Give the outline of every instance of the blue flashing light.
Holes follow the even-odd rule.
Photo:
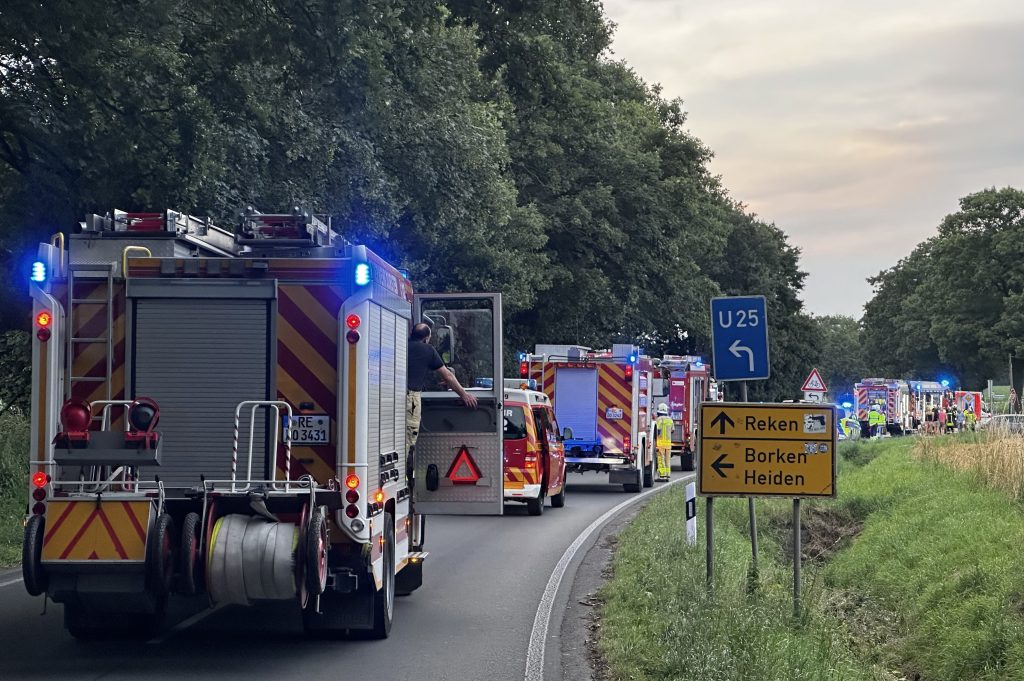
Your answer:
[[[358,263],[355,268],[355,284],[358,286],[364,286],[369,284],[371,280],[369,263]]]
[[[527,359],[527,355],[525,352],[522,352],[518,353],[518,358],[520,362],[526,361]]]
[[[46,281],[47,275],[47,271],[46,264],[41,261],[35,261],[31,267],[31,271],[30,280],[35,283],[42,283]]]
[[[949,379],[942,379],[940,384],[944,387],[948,388],[950,384],[950,383]]]
[[[847,401],[842,403],[842,407],[845,409],[850,409],[854,406],[853,405],[852,403]]]
[[[636,363],[638,358],[636,354],[630,354],[628,358],[628,360],[630,364],[634,364]]]

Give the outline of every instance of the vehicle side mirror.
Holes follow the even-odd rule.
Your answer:
[[[570,427],[563,428],[562,437],[563,440],[572,440],[574,437],[573,429]]]
[[[434,340],[434,345],[443,362],[447,365],[451,365],[455,361],[454,342],[454,333],[452,327],[447,325],[439,325],[433,329],[432,333]]]

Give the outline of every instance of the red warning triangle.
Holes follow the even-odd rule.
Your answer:
[[[469,452],[467,446],[461,446],[446,475],[454,484],[474,484],[483,476]]]
[[[801,390],[811,392],[827,392],[826,386],[820,374],[816,368],[813,368],[811,373],[804,382]]]

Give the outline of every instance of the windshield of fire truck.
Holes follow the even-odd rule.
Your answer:
[[[462,386],[469,388],[475,386],[477,378],[494,378],[494,318],[493,303],[491,299],[465,299],[457,300],[425,300],[422,310],[423,320],[432,326],[431,341],[445,363],[452,371]],[[435,374],[437,384],[427,389],[448,390],[439,376]]]

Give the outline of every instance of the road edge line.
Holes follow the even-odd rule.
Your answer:
[[[616,514],[623,509],[647,497],[661,492],[675,485],[695,478],[695,472],[634,496],[616,505],[601,515],[579,534],[562,555],[554,568],[542,594],[535,616],[529,639],[524,677],[525,681],[544,681],[544,668],[547,638],[556,597],[568,567],[587,540]]]
[[[4,582],[0,582],[0,588],[2,588],[23,582],[23,577],[19,577],[9,581]]]

